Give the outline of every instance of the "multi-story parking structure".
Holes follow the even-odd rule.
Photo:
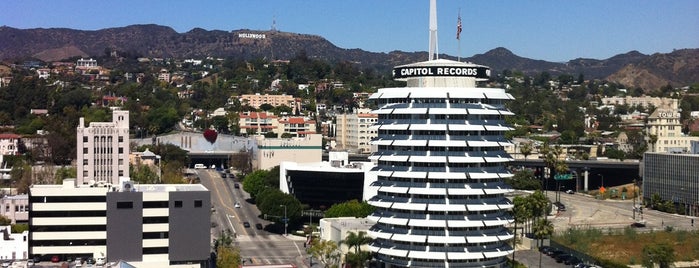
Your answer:
[[[514,98],[503,89],[476,87],[476,82],[488,78],[488,67],[454,61],[437,59],[394,68],[394,78],[407,81],[407,88],[381,88],[370,99],[376,101],[379,108],[371,113],[378,114],[378,137],[371,143],[379,148],[369,158],[379,164],[373,170],[378,180],[372,185],[377,188],[377,195],[367,201],[378,209],[367,218],[377,223],[368,232],[375,240],[369,245],[377,259],[388,267],[503,267],[506,262],[506,255],[513,251],[507,242],[514,237],[504,226],[514,221],[508,211],[514,206],[504,195],[512,190],[502,179],[512,176],[506,169],[506,163],[513,160],[503,149],[511,143],[504,138],[504,132],[512,129],[505,124],[504,116],[513,114],[505,108],[505,102]]]

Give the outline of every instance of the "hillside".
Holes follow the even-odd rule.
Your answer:
[[[274,59],[290,59],[304,51],[308,57],[322,59],[332,62],[347,61],[354,62],[365,68],[371,68],[388,73],[393,66],[427,60],[427,53],[394,51],[389,53],[370,52],[359,49],[344,49],[336,46],[321,36],[274,31],[236,30],[231,32],[196,28],[184,33],[178,33],[169,27],[150,24],[87,31],[59,28],[18,29],[5,26],[0,27],[0,60],[18,61],[34,58],[44,61],[53,61],[78,56],[82,57],[103,55],[107,50],[119,50],[131,56],[173,58],[229,57],[247,59],[259,58]],[[681,86],[698,82],[699,49],[686,49],[667,54],[646,55],[633,51],[606,59],[576,59],[563,63],[550,62],[520,57],[505,48],[500,47],[462,60],[489,66],[496,72],[507,69],[521,71],[527,74],[533,74],[545,71],[554,76],[560,74],[582,74],[587,78],[609,79],[623,83],[628,87],[640,87],[654,89],[659,85],[671,84]],[[238,34],[257,34],[259,38],[247,38]],[[441,58],[456,59],[448,55],[440,55]]]

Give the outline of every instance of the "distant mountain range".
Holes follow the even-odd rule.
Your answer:
[[[309,58],[325,59],[331,62],[350,61],[366,67],[388,72],[393,66],[427,60],[427,52],[409,52],[395,51],[388,53],[369,52],[359,49],[341,49],[320,36],[274,31],[236,30],[231,32],[196,28],[184,33],[178,33],[169,27],[157,25],[133,25],[125,27],[88,31],[59,28],[41,29],[20,29],[4,26],[0,27],[0,59],[8,61],[24,60],[34,58],[44,61],[55,61],[77,56],[88,57],[102,55],[111,49],[145,57],[179,58],[228,57],[247,59],[261,58],[274,59],[291,59],[303,50]],[[623,83],[628,87],[640,87],[650,91],[665,85],[682,86],[699,83],[699,48],[683,49],[664,54],[645,55],[636,51],[620,54],[604,60],[578,58],[564,63],[551,62],[520,57],[505,48],[499,47],[484,53],[461,59],[490,67],[497,72],[507,69],[532,74],[545,71],[554,76],[559,74],[584,75],[586,79],[596,78]],[[448,55],[440,55],[440,58],[456,59]]]

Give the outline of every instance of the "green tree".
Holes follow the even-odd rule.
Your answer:
[[[533,148],[532,149],[532,144],[529,142],[524,142],[526,143],[522,143],[520,147],[520,153],[525,156],[525,160],[527,159],[528,155],[531,155]]]
[[[510,178],[506,178],[504,181],[515,189],[522,190],[536,190],[541,189],[541,182],[536,178],[533,170],[524,168],[524,169],[518,170],[514,172],[514,176]]]
[[[661,268],[669,268],[675,259],[674,248],[670,245],[663,243],[659,244],[653,244],[644,246],[642,250],[642,262],[644,267],[655,267],[656,264]]]
[[[322,240],[318,239],[312,241],[311,245],[308,251],[312,256],[326,267],[338,267],[341,254],[337,243],[329,240]]]
[[[372,206],[365,202],[360,202],[356,200],[351,200],[346,202],[332,205],[325,213],[325,217],[329,218],[344,217],[351,217],[362,218],[367,216],[371,214],[376,208]]]
[[[348,246],[348,250],[352,250],[353,247],[355,253],[359,253],[361,250],[361,246],[369,243],[373,240],[371,237],[367,236],[367,233],[363,231],[360,231],[356,233],[354,232],[348,232],[346,238],[341,242]]]
[[[244,177],[243,182],[243,189],[250,194],[253,199],[260,193],[269,187],[265,180],[266,177],[269,172],[266,170],[256,170],[249,174]]]

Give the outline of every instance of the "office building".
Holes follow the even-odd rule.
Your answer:
[[[120,184],[77,185],[74,179],[65,179],[62,185],[33,185],[29,191],[30,213],[29,255],[46,260],[56,256],[62,260],[79,257],[105,257],[108,262],[125,261],[136,267],[201,267],[209,257],[210,249],[210,192],[200,184],[148,185],[136,185],[129,181],[123,179]]]
[[[645,153],[643,159],[643,167],[642,171],[643,181],[642,185],[643,189],[643,197],[646,202],[650,202],[653,196],[657,194],[662,200],[671,201],[675,206],[677,212],[683,214],[693,216],[699,216],[699,155],[693,154],[649,153]]]
[[[77,179],[78,184],[92,184],[95,182],[100,182],[108,184],[118,184],[120,177],[129,177],[129,115],[128,111],[116,110],[112,112],[112,122],[92,122],[86,127],[84,118],[80,118],[79,124],[77,128]]]

